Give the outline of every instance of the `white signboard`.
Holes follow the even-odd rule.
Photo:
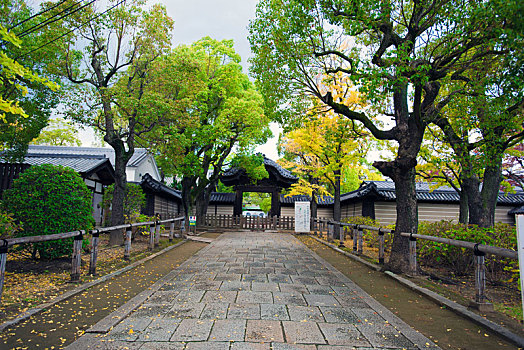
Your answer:
[[[295,202],[295,232],[300,233],[310,233],[310,202]]]
[[[524,214],[516,214],[517,233],[518,251],[518,256],[520,272],[521,294],[523,309],[524,312]]]

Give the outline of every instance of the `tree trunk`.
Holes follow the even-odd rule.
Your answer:
[[[132,155],[126,154],[122,143],[120,141],[117,145],[116,143],[111,144],[115,152],[115,184],[111,206],[111,226],[122,225],[125,221],[124,212],[124,203],[127,190],[127,184],[126,167],[128,160]],[[122,245],[124,241],[123,233],[119,230],[110,233],[109,245]]]
[[[310,205],[310,207],[311,217],[316,218],[317,218],[317,197],[315,193],[313,191],[311,200]]]
[[[468,196],[466,192],[462,189],[459,193],[460,198],[459,201],[459,223],[464,224],[468,224],[469,211],[468,204]]]
[[[191,197],[191,193],[192,179],[184,177],[183,178],[181,182],[182,187],[181,192],[183,208],[184,209],[185,221],[186,231],[189,227],[189,217],[191,214],[192,208]]]
[[[401,236],[400,233],[417,233],[418,227],[418,212],[416,196],[415,167],[417,163],[416,158],[419,152],[426,126],[420,122],[420,117],[415,118],[424,108],[426,102],[428,107],[433,101],[432,96],[436,96],[439,85],[428,85],[423,106],[420,106],[420,92],[415,92],[414,117],[410,117],[408,109],[408,94],[406,85],[401,86],[394,92],[394,103],[395,117],[397,121],[397,133],[395,137],[398,143],[398,152],[394,161],[387,162],[383,161],[374,162],[373,166],[386,176],[390,177],[395,183],[396,203],[396,209],[397,215],[390,257],[385,267],[394,272],[409,272],[409,238]]]
[[[476,175],[465,179],[463,187],[463,191],[467,191],[469,211],[469,224],[476,225],[480,227],[492,227],[494,224],[495,212],[500,184],[502,177],[501,168],[496,166],[488,166],[485,168],[482,185],[482,190],[480,187],[480,180]]]
[[[484,227],[493,227],[495,223],[495,212],[502,176],[501,165],[497,166],[495,163],[493,166],[487,166],[484,172],[483,183],[481,194],[482,204],[482,214],[479,226]]]
[[[317,218],[317,195],[315,190],[312,191],[310,207],[311,217],[316,218]],[[310,177],[310,183],[314,185],[318,184],[318,179],[314,177]]]
[[[205,223],[205,216],[207,212],[208,207],[211,193],[214,186],[213,187],[210,183],[196,198],[196,202],[195,204],[197,220],[197,225],[204,225]]]
[[[403,172],[401,169],[395,169],[396,176],[394,177],[396,197],[396,208],[397,216],[390,258],[387,264],[387,268],[394,272],[406,272],[409,268],[409,239],[400,235],[401,232],[417,233],[418,227],[418,212],[416,196],[415,179],[415,169],[414,167]]]
[[[474,225],[480,225],[482,216],[482,203],[480,191],[480,179],[475,175],[473,175],[464,177],[462,191],[466,193],[468,199],[469,219],[469,224]]]
[[[341,218],[341,205],[340,201],[341,183],[341,170],[335,170],[334,173],[335,178],[334,201],[333,214],[333,218],[335,222],[340,222]],[[340,225],[336,224],[334,227],[334,232],[333,239],[340,239]]]

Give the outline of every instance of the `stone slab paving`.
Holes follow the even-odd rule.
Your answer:
[[[105,334],[86,333],[67,349],[217,349],[240,350],[246,349],[281,350],[306,349],[439,349],[436,345],[406,324],[367,294],[363,290],[289,234],[254,232],[225,233],[176,270],[172,276],[146,300],[136,305],[136,309]]]

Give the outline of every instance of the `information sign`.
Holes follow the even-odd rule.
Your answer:
[[[310,232],[310,202],[295,202],[295,232],[300,233],[306,233]]]

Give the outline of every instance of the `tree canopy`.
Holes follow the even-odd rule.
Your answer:
[[[52,110],[58,103],[58,80],[53,70],[53,63],[56,58],[62,56],[61,51],[54,51],[52,47],[44,47],[38,51],[34,50],[47,40],[46,35],[36,31],[31,31],[41,18],[31,18],[32,11],[23,0],[3,2],[0,5],[0,41],[1,45],[0,54],[0,150],[5,151],[3,157],[14,162],[23,159],[29,143],[33,138],[37,137],[41,129],[45,127]]]
[[[389,268],[400,271],[406,270],[408,241],[400,236],[399,232],[417,232],[417,221],[415,187],[415,167],[425,131],[428,125],[437,121],[442,111],[464,87],[467,75],[488,60],[508,54],[516,36],[511,33],[515,17],[512,13],[523,6],[518,0],[505,2],[497,0],[483,2],[451,1],[361,1],[284,0],[263,0],[258,3],[257,16],[250,24],[250,41],[254,54],[252,71],[257,79],[269,113],[289,124],[311,104],[307,101],[312,96],[334,112],[360,123],[377,139],[394,141],[398,145],[396,157],[390,161],[377,161],[372,165],[395,182],[397,199],[397,222]],[[355,85],[375,109],[371,111],[356,110],[339,98],[339,92],[331,88],[341,76],[350,82],[345,84],[347,92]],[[372,117],[378,113],[390,119],[380,124]],[[441,89],[442,84],[456,83],[454,89]],[[510,69],[517,69],[513,61]]]
[[[159,5],[153,5],[147,10],[142,9],[146,1],[135,0],[115,4],[106,12],[96,12],[94,5],[90,5],[77,15],[68,17],[63,24],[69,28],[78,28],[67,43],[66,58],[61,66],[61,73],[76,87],[69,95],[67,116],[85,124],[98,128],[104,136],[104,140],[115,150],[115,187],[112,206],[112,224],[122,224],[124,219],[124,211],[123,204],[127,188],[126,173],[126,164],[134,153],[137,138],[150,131],[159,123],[164,114],[151,107],[155,104],[155,94],[162,92],[151,88],[154,62],[170,49],[173,20],[167,16],[165,8]],[[120,235],[114,233],[111,237],[111,244],[119,243],[121,239]]]
[[[164,91],[169,94],[180,94],[185,96],[186,105],[172,110],[174,118],[158,128],[148,136],[148,142],[164,172],[180,178],[184,208],[188,216],[196,205],[197,217],[202,219],[207,209],[210,194],[217,184],[219,175],[235,148],[239,151],[249,149],[254,145],[265,142],[270,133],[268,126],[269,120],[264,114],[262,98],[242,70],[239,56],[234,52],[232,40],[219,41],[206,37],[189,46],[181,46],[174,49],[165,59],[166,65],[158,69],[167,77],[175,77],[181,74],[184,67],[168,64],[174,60],[181,59],[190,63],[196,69],[186,80],[192,87],[184,91],[172,90],[168,87]]]

